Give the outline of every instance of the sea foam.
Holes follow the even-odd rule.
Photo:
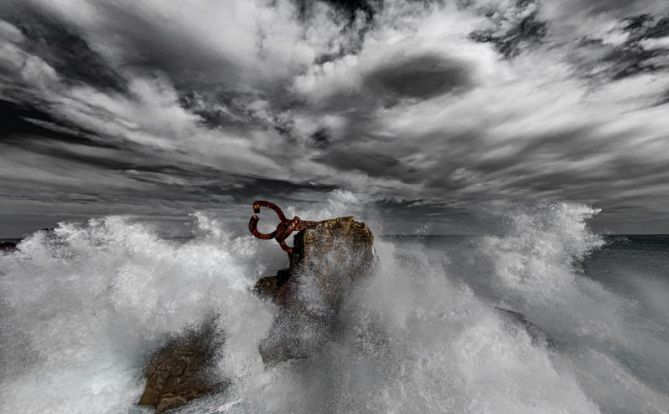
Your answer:
[[[257,347],[267,334],[277,308],[250,293],[255,280],[276,270],[286,258],[273,243],[262,243],[249,236],[226,236],[229,224],[199,213],[196,217],[196,238],[182,242],[161,239],[153,227],[118,217],[97,218],[85,224],[61,224],[53,234],[37,233],[22,241],[19,253],[0,256],[0,305],[2,376],[0,387],[0,408],[3,413],[127,413],[143,390],[143,369],[150,355],[172,336],[213,318],[226,338],[215,368],[217,375],[233,380],[227,392],[199,400],[179,410],[184,413],[315,413],[385,413],[530,413],[665,412],[669,399],[661,386],[652,382],[653,375],[669,373],[666,331],[638,323],[636,301],[616,294],[583,273],[578,263],[603,243],[585,224],[597,212],[584,206],[560,203],[503,212],[508,226],[502,235],[475,237],[456,248],[376,239],[377,265],[373,274],[358,285],[344,303],[335,334],[322,351],[308,359],[290,361],[265,369]],[[552,340],[537,340],[520,324],[511,324],[498,308],[520,312]],[[336,193],[333,212],[350,198]]]

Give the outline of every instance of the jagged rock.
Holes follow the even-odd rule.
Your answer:
[[[13,242],[8,242],[2,241],[4,242],[0,242],[0,252],[9,252],[7,253],[15,252],[17,249],[17,244]]]
[[[262,297],[275,299],[277,295],[279,290],[290,278],[291,274],[289,269],[283,269],[278,271],[276,276],[270,276],[261,278],[256,284],[254,290],[255,293]]]
[[[269,298],[274,298],[276,295],[280,287],[279,276],[266,276],[257,281],[253,290],[256,294],[262,297]],[[284,269],[283,271],[288,272],[288,269]]]
[[[270,297],[280,306],[280,310],[274,322],[269,335],[260,345],[261,356],[268,366],[289,359],[307,357],[319,349],[328,339],[340,306],[352,284],[358,279],[369,273],[374,260],[373,244],[374,238],[372,233],[364,223],[357,222],[351,216],[322,221],[295,235],[293,252],[290,257],[290,268],[279,272],[278,276],[261,279],[256,286],[256,291]]]
[[[217,333],[213,322],[206,323],[198,330],[187,333],[184,337],[174,339],[155,354],[145,371],[147,380],[144,392],[137,404],[154,407],[156,413],[162,413],[169,409],[177,407],[199,397],[224,390],[230,383],[226,380],[216,379],[209,371],[217,351],[222,344],[221,336]]]
[[[365,224],[356,221],[350,216],[321,222],[295,235],[293,252],[290,258],[290,267],[278,272],[277,276],[263,278],[256,284],[255,291],[260,295],[271,298],[281,307],[268,336],[260,345],[260,351],[264,362],[269,366],[288,359],[306,357],[317,351],[328,338],[339,307],[352,283],[369,272],[374,259],[373,244],[374,236]],[[155,354],[145,372],[147,383],[138,405],[154,407],[156,414],[180,406],[199,397],[224,390],[229,384],[229,380],[217,381],[213,375],[209,375],[209,368],[213,365],[215,354],[222,344],[222,338],[216,333],[215,323],[211,322],[202,326],[199,330],[190,332],[182,338],[173,340]]]

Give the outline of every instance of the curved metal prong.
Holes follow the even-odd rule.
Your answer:
[[[286,218],[281,209],[273,203],[262,200],[255,200],[252,206],[254,212],[249,222],[249,230],[254,236],[260,239],[267,240],[275,238],[283,250],[287,252],[289,255],[293,253],[293,248],[287,245],[286,240],[293,231],[301,231],[309,227],[313,226],[316,222],[307,221],[303,221],[297,216],[290,220]],[[257,215],[260,211],[260,207],[265,207],[273,210],[277,215],[280,221],[276,229],[270,233],[261,233],[257,228],[259,218]]]
[[[279,244],[282,249],[290,255],[293,253],[293,248],[287,245],[285,241],[286,240],[283,240],[279,241]]]
[[[276,230],[268,234],[262,233],[257,229],[257,224],[259,220],[258,216],[254,214],[251,218],[249,222],[249,229],[252,234],[257,238],[265,240],[273,239],[276,235]]]
[[[280,208],[273,203],[263,200],[257,200],[253,202],[253,210],[257,215],[260,211],[260,207],[265,207],[271,209],[276,213],[278,217],[281,222],[287,221],[286,217]]]
[[[253,202],[252,208],[254,213],[251,218],[249,222],[249,229],[252,234],[256,237],[260,239],[267,240],[275,238],[281,227],[287,220],[285,216],[280,208],[274,204],[270,202],[262,200],[257,200]],[[270,233],[261,233],[257,228],[257,224],[260,218],[256,215],[260,212],[260,207],[265,207],[273,210],[277,215],[280,221],[279,225],[277,226],[277,230]]]

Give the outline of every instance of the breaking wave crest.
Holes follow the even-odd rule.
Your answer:
[[[18,253],[0,256],[1,379],[0,396],[2,413],[126,413],[143,391],[143,369],[150,355],[170,338],[216,316],[217,328],[226,335],[214,372],[234,384],[224,393],[199,400],[179,410],[184,413],[314,412],[495,413],[532,413],[663,412],[669,405],[668,391],[659,379],[669,375],[666,326],[651,326],[638,319],[636,301],[617,295],[581,272],[580,261],[604,242],[588,230],[585,221],[597,212],[579,205],[555,204],[505,213],[510,225],[504,235],[473,238],[456,245],[377,239],[376,249],[379,259],[374,274],[360,284],[344,303],[335,337],[316,356],[264,368],[257,345],[267,335],[277,308],[249,292],[258,277],[276,272],[284,259],[276,247],[249,237],[226,237],[226,223],[197,214],[197,237],[184,243],[161,239],[152,227],[117,217],[92,220],[85,225],[61,224],[53,234],[37,233],[22,242]]]

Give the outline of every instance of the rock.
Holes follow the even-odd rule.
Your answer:
[[[222,391],[230,384],[228,380],[217,380],[210,372],[210,367],[213,366],[215,356],[223,341],[216,331],[215,323],[212,321],[205,324],[198,330],[188,332],[184,337],[174,339],[155,354],[145,371],[147,380],[144,391],[138,403],[141,406],[152,406],[157,414],[176,407],[202,396]]]
[[[17,244],[13,242],[12,242],[2,241],[4,242],[0,242],[0,252],[5,252],[9,253],[14,252],[17,250]]]
[[[296,234],[289,268],[279,271],[277,275],[259,280],[255,288],[256,294],[273,299],[280,308],[269,335],[260,345],[261,356],[266,365],[273,365],[286,359],[309,357],[328,340],[339,308],[353,282],[368,273],[374,261],[373,235],[366,225],[356,221],[350,216],[320,222],[313,226]],[[208,369],[213,366],[215,355],[224,340],[217,333],[216,324],[212,321],[180,338],[174,339],[155,354],[145,371],[147,382],[138,406],[152,406],[157,414],[185,404],[199,397],[222,391],[230,385],[229,380],[217,381]]]
[[[261,279],[256,286],[256,291],[273,299],[280,309],[268,336],[260,345],[260,352],[264,362],[270,366],[287,359],[307,357],[320,349],[330,336],[340,305],[354,282],[369,273],[374,261],[373,234],[365,224],[355,221],[351,216],[322,221],[294,235],[294,250],[290,257],[290,268],[279,272],[278,276]]]
[[[253,292],[259,296],[274,299],[280,287],[279,280],[279,276],[268,276],[262,278],[256,282]],[[284,269],[283,272],[288,272],[288,269]]]
[[[276,276],[270,276],[261,278],[256,284],[254,288],[254,293],[262,297],[268,298],[275,299],[277,295],[279,290],[290,278],[290,269],[282,269],[284,270],[279,270]]]

